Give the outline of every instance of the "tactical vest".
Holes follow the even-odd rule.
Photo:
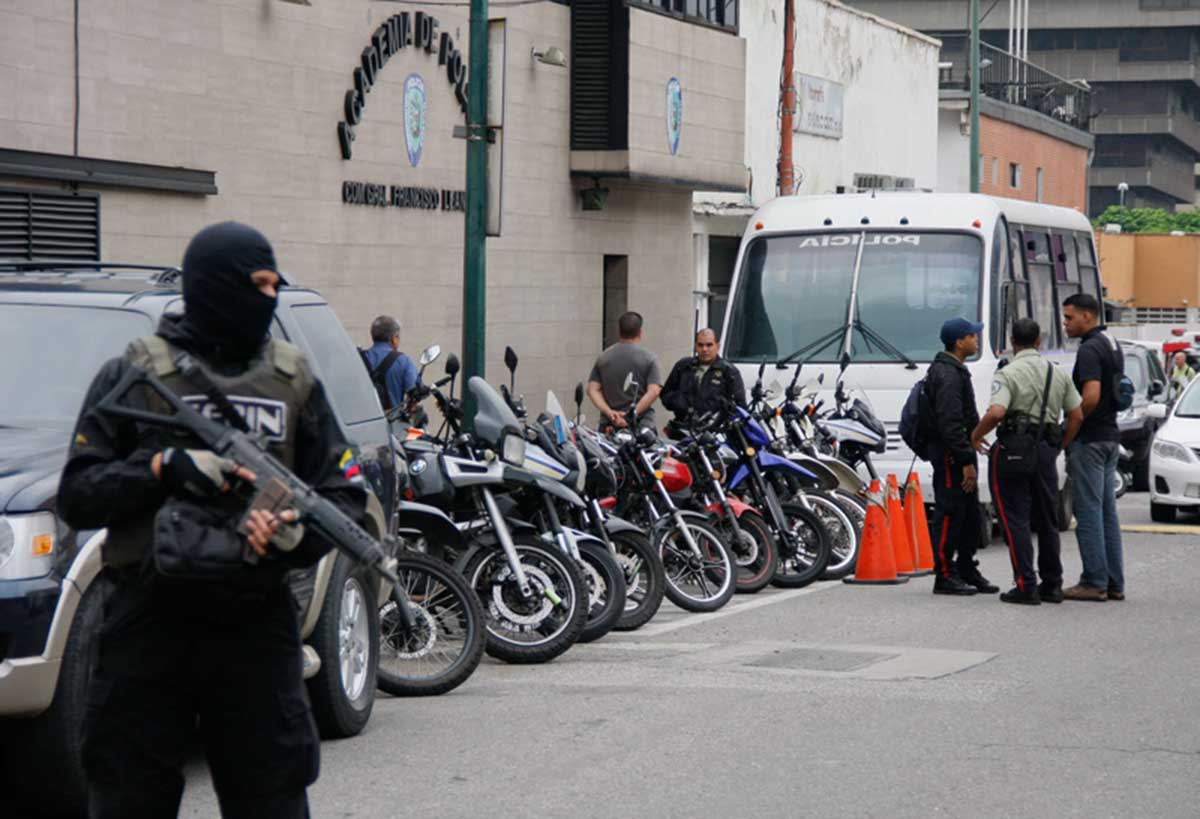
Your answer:
[[[294,468],[296,429],[301,412],[308,400],[314,385],[314,376],[302,351],[287,342],[271,339],[242,373],[234,376],[221,375],[193,355],[192,360],[212,381],[245,420],[251,433],[266,439],[268,451],[290,469]],[[127,349],[124,357],[133,364],[154,374],[173,392],[207,417],[225,422],[218,409],[201,390],[187,380],[179,370],[175,360],[186,353],[156,334],[135,340]],[[152,534],[154,509],[143,518],[111,526],[101,555],[105,564],[116,567],[140,564]],[[141,446],[188,448],[205,448],[203,443],[186,431],[138,425]],[[212,503],[228,507],[231,515],[240,514],[243,501],[223,495]],[[147,390],[146,402],[151,411],[166,412],[168,407]]]

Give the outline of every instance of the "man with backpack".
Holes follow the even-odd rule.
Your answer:
[[[386,315],[377,317],[372,323],[370,330],[373,344],[369,349],[360,351],[365,365],[385,411],[405,405],[407,393],[421,383],[414,361],[399,350],[401,338],[401,324],[394,318]]]
[[[926,453],[933,468],[935,507],[930,523],[934,546],[935,580],[933,593],[955,595],[994,594],[1000,590],[979,572],[975,558],[982,526],[978,489],[977,457],[969,436],[979,421],[970,374],[963,362],[978,353],[979,337],[984,325],[956,317],[942,324],[940,338],[944,347],[932,363],[924,380],[929,410],[922,415],[933,418],[923,424],[928,434]]]
[[[1011,337],[1014,356],[1008,365],[996,372],[991,389],[990,407],[971,435],[972,446],[981,453],[989,451],[982,438],[996,428],[998,441],[990,448],[989,484],[1013,567],[1015,588],[1001,594],[1001,602],[1030,605],[1063,601],[1058,508],[1058,475],[1056,461],[1061,448],[1070,444],[1082,423],[1081,398],[1067,373],[1039,355],[1041,329],[1035,320],[1023,317],[1012,324]],[[1032,536],[1036,530],[1038,538],[1036,570]],[[1065,432],[1059,419],[1066,412]]]
[[[1107,332],[1101,321],[1100,304],[1093,295],[1078,293],[1064,300],[1063,322],[1068,337],[1081,339],[1072,378],[1082,398],[1083,423],[1076,439],[1067,450],[1067,470],[1072,482],[1072,494],[1078,541],[1083,570],[1079,583],[1063,592],[1065,599],[1091,601],[1124,600],[1123,553],[1115,495],[1116,473],[1120,447],[1117,414],[1132,403],[1132,384],[1124,375],[1124,356],[1119,344]]]

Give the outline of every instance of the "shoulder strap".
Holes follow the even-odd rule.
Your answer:
[[[137,364],[151,370],[157,376],[161,378],[177,370],[172,357],[170,346],[166,340],[156,334],[139,338],[131,344],[132,360]]]
[[[1040,426],[1045,426],[1048,404],[1048,399],[1052,382],[1054,367],[1053,362],[1047,361],[1047,371],[1044,389],[1043,391],[1042,402]]]
[[[382,379],[401,354],[398,350],[391,350],[370,373],[370,377],[372,381],[378,381]]]

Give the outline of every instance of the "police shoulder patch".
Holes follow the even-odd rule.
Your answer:
[[[993,395],[999,393],[1003,386],[1003,382],[999,379],[993,379],[991,393]]]

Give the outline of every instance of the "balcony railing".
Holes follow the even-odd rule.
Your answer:
[[[1091,90],[1085,85],[1059,76],[986,43],[980,43],[980,88],[983,95],[1040,112],[1081,130],[1087,130],[1092,117]],[[942,35],[942,42],[939,87],[943,89],[970,90],[969,62],[969,37],[962,35]]]

